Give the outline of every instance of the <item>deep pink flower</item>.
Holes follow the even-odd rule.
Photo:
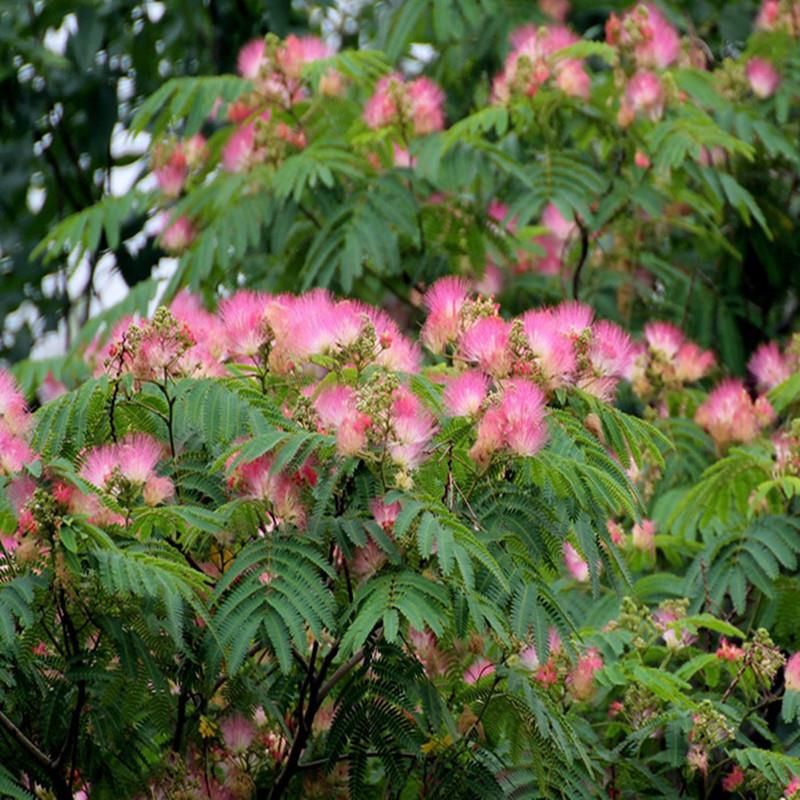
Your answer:
[[[478,463],[484,465],[488,462],[492,455],[503,447],[505,421],[503,412],[497,405],[488,409],[481,418],[478,424],[476,441],[469,453],[470,457]]]
[[[744,772],[740,766],[736,765],[731,768],[731,770],[722,779],[721,783],[723,790],[731,793],[735,791],[743,784],[745,777]]]
[[[635,355],[632,341],[627,333],[616,324],[603,320],[594,324],[592,328],[592,338],[589,350],[589,361],[596,372],[603,376],[620,378],[625,376],[630,370]]]
[[[36,456],[25,441],[0,427],[0,475],[8,475],[21,471],[25,465],[33,462]]]
[[[544,446],[548,437],[548,430],[545,421],[545,409],[546,399],[542,390],[532,382],[522,379],[511,379],[505,383],[499,406],[503,421],[503,437],[505,445],[514,453],[523,456],[532,456]]]
[[[769,61],[759,58],[753,58],[748,61],[745,70],[746,76],[752,91],[759,99],[765,99],[771,96],[776,90],[780,82],[780,76],[776,69]]]
[[[250,359],[258,355],[261,348],[269,339],[266,317],[267,307],[272,298],[268,294],[245,290],[239,290],[228,298],[221,301],[219,305],[219,314],[222,324],[224,339],[229,356],[234,359]]]
[[[488,394],[489,382],[484,374],[478,371],[470,370],[450,379],[444,393],[444,403],[449,414],[453,416],[476,416],[480,410]]]
[[[578,337],[591,327],[595,313],[588,305],[575,301],[565,301],[552,309],[554,328],[563,335],[572,338]]]
[[[470,286],[464,279],[452,276],[438,279],[428,290],[423,297],[423,302],[429,313],[421,332],[421,337],[426,346],[434,353],[440,353],[447,344],[459,336],[460,312],[470,293]]]
[[[770,422],[774,413],[765,397],[761,397],[754,403],[741,381],[734,379],[726,379],[715,388],[698,408],[695,414],[695,421],[707,430],[720,447],[730,442],[750,442],[757,436],[761,428]]]
[[[277,55],[278,64],[287,76],[294,79],[301,79],[303,67],[307,64],[328,58],[333,55],[334,51],[330,46],[317,37],[311,36],[305,36],[299,37],[291,33],[286,38]]]
[[[233,754],[239,755],[245,752],[255,740],[256,730],[252,722],[240,714],[236,713],[227,717],[220,722],[220,730],[226,749]]]
[[[650,350],[661,356],[667,361],[672,361],[677,355],[685,340],[683,332],[676,326],[667,322],[649,322],[644,327],[644,335]]]
[[[576,368],[575,352],[571,341],[560,333],[558,317],[549,310],[531,310],[522,317],[523,327],[528,344],[535,358],[537,367],[547,387],[552,390],[561,387],[570,381]]]
[[[176,197],[180,194],[188,174],[188,160],[179,142],[173,149],[165,161],[153,169],[153,174],[162,193],[169,197]]]
[[[496,377],[503,377],[508,373],[510,366],[510,354],[508,346],[511,324],[498,317],[485,317],[480,319],[461,335],[459,342],[459,351],[461,358],[478,366],[484,371]]]
[[[305,509],[302,504],[297,483],[284,473],[272,471],[273,458],[271,454],[266,454],[251,461],[238,465],[231,474],[228,480],[229,485],[243,496],[269,502],[272,506],[278,523],[286,522],[302,527],[305,521]]]
[[[222,150],[222,164],[224,169],[230,172],[238,172],[243,170],[251,164],[255,149],[256,123],[250,122],[235,129],[229,137]]]
[[[740,647],[729,642],[725,637],[721,637],[719,646],[716,651],[715,655],[721,660],[730,661],[739,661],[744,655],[744,650]]]
[[[364,112],[364,119],[370,128],[377,129],[396,124],[410,124],[417,136],[443,129],[444,125],[443,107],[445,98],[441,88],[433,81],[423,76],[407,83],[397,72],[380,79],[376,85],[374,93],[367,102]]]
[[[655,538],[656,526],[654,521],[649,519],[644,519],[633,525],[632,532],[632,543],[635,549],[651,554],[655,553]]]
[[[606,34],[609,44],[634,45],[634,54],[638,65],[642,67],[664,69],[672,65],[680,57],[680,39],[676,30],[669,24],[655,5],[651,3],[639,3],[622,17],[621,21],[613,14],[606,26]]]
[[[444,116],[443,109],[445,97],[444,93],[435,82],[426,77],[419,77],[410,83],[408,87],[408,94],[415,133],[420,135],[444,129]]]
[[[322,390],[317,396],[314,402],[314,407],[324,428],[336,434],[337,450],[341,456],[354,456],[366,446],[366,434],[371,422],[369,417],[359,412],[356,405],[356,396],[354,390],[346,386],[334,386]]]
[[[385,503],[383,499],[375,497],[370,501],[369,507],[374,519],[384,530],[390,531],[393,527],[401,508],[400,502]]]

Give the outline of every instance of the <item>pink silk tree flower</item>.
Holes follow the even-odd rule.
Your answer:
[[[628,374],[632,366],[635,355],[633,343],[629,335],[616,324],[604,320],[593,324],[591,343],[588,355],[590,363],[597,373],[604,376],[621,378]]]
[[[411,391],[402,386],[395,391],[390,415],[392,435],[388,448],[389,453],[395,462],[406,469],[414,469],[420,465],[424,459],[431,440],[436,430],[436,426],[434,418]]]
[[[588,562],[582,558],[575,548],[568,542],[564,542],[563,549],[564,559],[565,565],[569,573],[574,580],[580,583],[584,583],[588,581],[590,576],[589,571]]]
[[[179,254],[188,248],[196,238],[197,230],[187,216],[183,215],[170,220],[160,235],[160,241],[163,247],[168,253],[175,254]]]
[[[226,142],[222,150],[222,167],[229,172],[240,172],[249,166],[252,162],[255,150],[256,130],[256,122],[250,122],[235,129]]]
[[[0,427],[0,475],[10,475],[18,472],[23,469],[25,465],[33,463],[36,456],[25,441]]]
[[[466,361],[476,365],[485,372],[497,377],[503,377],[508,373],[511,363],[511,355],[508,348],[511,325],[499,317],[485,317],[475,322],[472,326],[461,335],[459,342],[459,355]]]
[[[573,699],[580,702],[590,700],[595,690],[595,675],[603,666],[603,660],[598,650],[591,647],[584,655],[579,658],[577,663],[567,676],[566,685]]]
[[[386,531],[391,531],[402,507],[399,502],[385,503],[383,499],[375,497],[369,502],[369,508],[375,521]]]
[[[504,430],[505,420],[503,411],[496,405],[488,409],[478,422],[476,441],[469,452],[469,457],[484,467],[494,454],[502,448],[504,443]]]
[[[655,541],[656,525],[654,521],[649,519],[644,519],[633,525],[632,532],[632,544],[636,549],[651,555],[655,553]]]
[[[335,51],[327,44],[317,37],[311,36],[305,36],[299,37],[291,33],[284,41],[277,54],[277,60],[280,67],[287,76],[294,79],[302,78],[302,71],[304,66],[315,61],[321,60],[331,57]]]
[[[755,379],[757,388],[760,392],[766,392],[778,385],[790,377],[793,371],[792,366],[786,355],[782,354],[780,348],[776,342],[767,342],[758,347],[748,363],[748,369]]]
[[[448,343],[457,340],[460,326],[460,312],[470,295],[470,286],[464,279],[453,276],[448,276],[439,279],[427,290],[423,298],[423,303],[428,312],[428,316],[422,328],[421,337],[426,346],[434,353],[440,353]]]
[[[634,113],[642,113],[653,121],[658,120],[663,115],[664,101],[664,90],[660,77],[654,73],[644,70],[640,70],[629,79],[625,91],[625,100],[629,105]]]
[[[695,420],[701,427],[705,428],[719,446],[723,446],[731,442],[750,442],[757,436],[761,428],[768,423],[771,416],[769,404],[763,396],[754,404],[743,383],[735,379],[726,379],[715,388],[698,408],[695,414]]]
[[[225,747],[227,751],[233,754],[240,755],[246,752],[255,739],[256,733],[256,729],[252,722],[240,714],[236,713],[223,719],[220,723],[220,730]]]
[[[511,379],[505,383],[499,406],[503,421],[503,441],[510,451],[521,456],[532,456],[544,446],[548,437],[548,429],[545,421],[546,411],[546,398],[540,387],[533,383],[524,379]]]
[[[800,692],[800,652],[795,652],[787,661],[784,668],[784,676],[786,691]]]
[[[421,135],[438,131],[443,129],[445,124],[443,107],[445,99],[444,92],[435,82],[424,76],[416,79],[408,85],[408,93],[414,130],[417,135]]]
[[[766,99],[774,94],[780,83],[780,76],[774,65],[765,59],[757,58],[752,58],[748,62],[745,68],[745,74],[753,93],[760,99]]]
[[[697,381],[706,376],[714,367],[717,362],[713,352],[701,348],[693,342],[687,340],[678,351],[674,364],[676,378],[680,381],[689,383]]]
[[[445,407],[451,416],[476,416],[479,412],[488,395],[489,381],[485,374],[475,370],[471,370],[462,373],[450,379],[444,391],[444,399]]]
[[[237,66],[240,75],[244,78],[252,80],[258,77],[261,68],[265,61],[265,40],[261,38],[250,41],[241,48],[238,55]]]
[[[549,310],[529,310],[522,318],[523,328],[528,346],[535,359],[535,369],[550,391],[559,388],[570,382],[576,368],[576,357],[572,342],[559,331],[557,316]]]
[[[259,354],[260,349],[270,339],[266,319],[267,307],[271,299],[269,295],[248,290],[240,290],[221,302],[219,306],[219,315],[221,320],[225,344],[229,357],[236,359],[251,359]]]
[[[577,301],[565,301],[552,309],[554,328],[564,336],[571,338],[576,338],[580,336],[591,327],[594,317],[594,311],[587,305]]]
[[[683,332],[676,326],[667,322],[649,322],[644,327],[644,337],[651,351],[661,356],[668,361],[672,361],[677,355],[685,340]]]
[[[472,685],[476,683],[481,679],[487,677],[495,672],[495,666],[487,659],[483,657],[479,657],[466,669],[463,675],[463,679],[465,683]]]
[[[0,430],[4,429],[12,434],[19,435],[26,433],[30,427],[32,419],[28,413],[25,398],[12,375],[0,367]]]

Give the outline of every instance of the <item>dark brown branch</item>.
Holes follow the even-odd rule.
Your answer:
[[[580,232],[580,245],[581,247],[578,262],[573,273],[572,288],[572,296],[575,301],[579,299],[580,284],[581,274],[588,256],[589,236],[588,230],[582,220],[576,214],[575,220]]]

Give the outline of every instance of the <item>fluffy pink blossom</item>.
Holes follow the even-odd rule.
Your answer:
[[[488,394],[489,382],[486,376],[478,371],[470,370],[450,379],[444,392],[444,403],[449,414],[453,416],[476,416],[480,410]]]
[[[594,324],[592,328],[592,337],[588,355],[591,364],[595,371],[604,376],[622,378],[629,372],[634,356],[633,343],[628,334],[616,324],[603,320]]]
[[[549,310],[531,310],[522,317],[524,331],[528,345],[535,358],[537,369],[547,388],[552,390],[561,387],[570,381],[576,368],[575,352],[571,341],[560,333],[557,316]]]
[[[545,407],[546,399],[542,390],[532,382],[522,379],[512,379],[505,384],[499,406],[503,421],[503,437],[505,445],[515,454],[523,456],[532,456],[544,446],[548,437],[548,431],[545,421]]]
[[[258,77],[261,67],[265,61],[264,57],[265,51],[265,40],[261,38],[252,40],[243,46],[239,52],[237,62],[239,74],[246,79],[253,80]]]
[[[349,565],[351,572],[359,582],[362,582],[376,573],[387,561],[387,554],[370,538],[365,545],[357,548]]]
[[[267,307],[271,299],[269,295],[248,290],[240,290],[219,303],[219,315],[221,320],[225,345],[230,358],[239,360],[250,359],[258,355],[261,348],[269,339],[266,317]]]
[[[593,310],[588,305],[575,301],[565,301],[552,309],[554,329],[558,331],[563,335],[572,338],[576,338],[580,336],[591,327],[594,316]]]
[[[753,58],[748,61],[745,69],[745,73],[751,89],[756,96],[761,99],[765,99],[771,96],[776,90],[780,82],[780,75],[773,65],[767,60],[760,58]]]
[[[356,394],[349,386],[334,386],[323,390],[318,394],[314,402],[314,407],[325,429],[335,432],[339,454],[345,456],[355,455],[366,446],[366,434],[371,422],[368,416],[359,412],[356,406]]]
[[[36,457],[25,441],[6,430],[0,427],[0,475],[8,475],[21,471],[25,465],[33,462]]]
[[[143,483],[150,477],[159,461],[164,457],[164,447],[159,441],[146,434],[132,434],[124,438],[119,444],[114,445],[116,464],[123,476],[134,483]]]
[[[800,652],[795,652],[787,661],[784,668],[784,678],[787,691],[800,691]]]
[[[564,26],[539,27],[528,25],[514,31],[511,36],[512,49],[505,61],[503,70],[493,81],[493,97],[496,102],[506,102],[514,90],[521,91],[532,97],[551,76],[559,88],[567,94],[587,99],[590,88],[590,79],[581,60],[553,58],[559,51],[581,40]]]
[[[439,279],[428,289],[423,298],[423,303],[428,311],[428,315],[421,332],[421,337],[426,346],[434,353],[440,353],[448,343],[453,341],[459,336],[460,312],[470,293],[470,286],[464,279],[452,276],[448,276]]]
[[[278,64],[288,78],[299,79],[302,75],[303,66],[312,62],[329,58],[334,52],[332,48],[318,37],[308,36],[299,37],[293,34],[289,34],[279,49],[277,55]]]
[[[569,542],[564,542],[563,547],[563,552],[565,565],[569,573],[574,580],[583,583],[589,581],[589,568],[588,563]]]
[[[479,657],[466,669],[463,675],[464,682],[471,685],[476,683],[481,679],[487,677],[495,672],[495,666],[487,659],[483,657]]]
[[[484,371],[496,377],[503,377],[508,373],[510,366],[510,353],[508,347],[511,325],[499,317],[484,317],[476,322],[461,335],[459,342],[459,354],[465,361],[475,364]]]
[[[402,386],[396,390],[390,416],[393,435],[387,449],[393,460],[404,468],[411,469],[418,467],[424,458],[431,440],[436,430],[435,420],[413,393]]]
[[[195,227],[187,216],[182,215],[170,220],[160,235],[160,240],[163,247],[168,253],[176,254],[180,253],[190,246],[197,234]]]
[[[374,93],[367,102],[364,111],[364,119],[370,128],[377,129],[396,124],[402,126],[411,125],[417,136],[444,129],[444,94],[439,86],[429,78],[421,77],[407,83],[400,74],[394,73],[380,79],[376,85]]]
[[[595,675],[603,666],[603,660],[598,650],[591,647],[584,655],[579,658],[577,663],[567,676],[566,683],[571,696],[577,701],[585,701],[590,699],[594,693],[595,687],[594,681]]]
[[[633,46],[636,62],[641,67],[665,69],[677,61],[680,55],[680,39],[676,30],[669,24],[656,6],[651,3],[639,3],[624,15],[622,20],[612,14],[606,24],[606,36],[608,43],[614,45]]]
[[[385,503],[383,499],[375,497],[370,501],[369,507],[374,519],[386,532],[392,529],[401,509],[400,502]]]
[[[475,443],[469,452],[470,457],[478,463],[484,465],[488,462],[492,455],[503,447],[504,441],[504,427],[505,423],[503,411],[496,405],[488,409],[481,418],[477,426],[477,434]]]
[[[185,154],[180,144],[177,144],[166,159],[153,169],[153,174],[162,193],[169,197],[176,197],[180,194],[188,174],[188,162]]]
[[[146,505],[153,507],[158,505],[173,497],[175,490],[173,482],[167,477],[155,475],[150,475],[145,482],[142,491],[142,498]]]
[[[401,372],[415,373],[419,371],[422,361],[422,352],[418,345],[402,333],[396,323],[385,311],[364,304],[363,312],[372,324],[375,330],[378,341],[379,351],[375,359],[377,363],[389,369]]]
[[[271,503],[278,523],[285,522],[301,527],[305,521],[305,510],[302,503],[297,483],[284,473],[272,471],[273,459],[272,454],[266,454],[235,467],[228,480],[228,485],[243,496]]]
[[[238,755],[243,754],[255,740],[256,730],[252,722],[240,714],[236,713],[223,719],[220,723],[220,730],[226,750],[230,753]]]
[[[790,800],[794,800],[799,792],[800,794],[800,777],[794,775],[784,790],[784,795]]]
[[[421,135],[444,129],[444,114],[443,109],[445,97],[443,92],[437,84],[428,78],[420,77],[408,84],[408,93],[415,134]]]
[[[426,629],[421,631],[410,626],[407,638],[413,654],[422,664],[426,674],[429,678],[433,678],[444,675],[447,670],[447,658],[445,654],[438,646],[437,638],[430,630]]]
[[[651,351],[668,361],[672,361],[677,355],[685,340],[683,332],[676,326],[667,322],[649,322],[644,327],[644,333],[645,339]]]
[[[222,165],[225,170],[231,172],[240,172],[249,166],[252,162],[255,150],[256,130],[256,122],[250,122],[235,129],[229,137],[222,150]]]
[[[21,435],[29,430],[31,419],[26,408],[25,398],[19,389],[13,376],[5,370],[0,367],[0,430],[4,429],[13,434]]]
[[[776,342],[768,342],[759,346],[748,363],[748,368],[755,379],[758,390],[762,392],[768,391],[789,378],[793,371],[790,361],[781,351]]]
[[[659,76],[652,72],[645,70],[640,70],[629,79],[625,91],[625,100],[634,113],[640,112],[652,120],[656,120],[660,118],[663,112],[664,104],[664,90]]]
[[[707,430],[718,445],[722,446],[732,442],[748,442],[756,438],[761,428],[770,423],[774,413],[765,397],[761,397],[754,403],[741,381],[734,379],[727,379],[718,385],[709,395],[705,402],[699,406],[695,414],[695,421]]]
[[[689,383],[697,381],[706,376],[714,367],[716,360],[713,352],[701,348],[693,342],[686,340],[679,350],[674,363],[676,379],[680,381]]]
[[[695,638],[686,628],[679,628],[673,624],[682,618],[683,613],[676,610],[667,605],[659,608],[652,615],[655,626],[661,633],[663,639],[668,648],[673,649],[678,649],[687,646],[693,642]]]
[[[632,545],[638,550],[648,553],[652,555],[655,551],[655,538],[656,526],[654,521],[649,519],[644,519],[633,525],[632,532]]]

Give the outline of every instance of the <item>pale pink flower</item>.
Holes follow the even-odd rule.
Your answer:
[[[302,527],[305,521],[305,510],[302,504],[298,484],[282,472],[272,472],[273,458],[271,454],[266,454],[249,462],[238,465],[231,474],[227,483],[243,496],[268,502],[272,505],[278,522],[287,522]]]
[[[197,234],[197,230],[187,216],[183,215],[170,220],[160,235],[160,240],[163,247],[168,253],[176,254],[180,253],[190,246]]]
[[[621,44],[627,46],[634,45],[634,54],[638,65],[642,67],[665,69],[677,61],[680,55],[680,39],[676,30],[669,24],[655,5],[651,3],[639,3],[624,15],[622,21],[613,14],[606,24],[606,37],[608,42],[613,45]]]
[[[32,497],[37,485],[33,478],[26,474],[22,474],[15,477],[9,481],[5,488],[7,498],[14,512],[18,515]],[[53,494],[57,502],[61,502],[62,498],[59,494],[57,485],[54,489]],[[3,434],[0,432],[0,441],[1,443]]]
[[[472,326],[461,335],[459,342],[459,354],[465,361],[475,364],[484,371],[496,377],[503,377],[508,373],[510,366],[510,354],[508,347],[511,325],[499,317],[484,317],[475,322]]]
[[[256,122],[250,122],[235,129],[229,137],[222,150],[222,165],[225,170],[231,172],[240,172],[249,166],[252,162],[255,150]]]
[[[623,544],[625,536],[624,535],[624,531],[621,525],[617,522],[613,520],[608,520],[606,526],[609,534],[613,543],[618,546]]]
[[[37,389],[37,397],[40,403],[44,404],[64,394],[68,391],[66,385],[61,381],[55,378],[51,370],[49,371]]]
[[[466,669],[463,675],[464,682],[471,685],[476,683],[481,679],[487,677],[495,672],[495,666],[487,659],[483,657],[479,657]]]
[[[625,99],[635,113],[641,112],[653,121],[660,118],[663,112],[664,102],[664,91],[660,78],[655,73],[644,70],[640,70],[629,79],[625,91]]]
[[[428,289],[423,298],[423,302],[429,313],[421,332],[421,337],[426,346],[434,353],[440,353],[447,344],[458,337],[460,322],[460,312],[470,293],[469,285],[464,279],[452,276],[448,276],[438,280]]]
[[[701,745],[695,743],[690,745],[687,755],[687,763],[690,769],[699,771],[706,776],[708,769],[708,751]]]
[[[590,576],[588,563],[569,542],[564,542],[563,547],[564,560],[566,568],[574,580],[581,583],[587,582]]]
[[[444,126],[444,115],[443,108],[445,97],[444,93],[435,82],[426,77],[420,77],[408,84],[408,94],[415,133],[420,135],[442,130]]]
[[[473,289],[478,293],[488,297],[498,295],[502,290],[504,282],[504,275],[500,268],[494,263],[487,262],[483,274],[480,278],[473,280],[472,285]]]
[[[431,440],[436,430],[435,420],[415,395],[402,385],[395,392],[390,418],[393,435],[389,443],[388,450],[393,460],[404,468],[414,469],[422,463]]]
[[[371,422],[370,418],[357,410],[355,392],[348,386],[335,386],[321,390],[314,402],[314,407],[325,429],[335,432],[337,441],[337,452],[344,456],[352,456],[361,451],[366,445],[366,434]]]
[[[763,0],[755,24],[756,29],[769,30],[773,30],[780,16],[780,0]]]
[[[679,350],[674,363],[676,378],[682,382],[695,382],[706,376],[715,365],[716,360],[713,352],[701,348],[693,342],[687,340]]]
[[[82,478],[97,487],[103,488],[118,466],[116,447],[113,443],[92,448],[83,458],[83,464],[79,473]]]
[[[173,482],[167,477],[155,475],[150,475],[143,485],[142,496],[145,504],[152,507],[160,504],[169,499],[174,495],[175,489]]]
[[[519,655],[521,664],[527,669],[532,671],[539,668],[540,664],[538,656],[534,645],[530,645],[521,651]]]
[[[595,689],[594,681],[596,672],[603,668],[603,660],[598,650],[591,647],[584,655],[579,658],[577,663],[567,676],[566,684],[573,699],[580,702],[589,700],[594,693]]]
[[[385,503],[383,499],[375,497],[369,502],[369,508],[377,524],[381,526],[386,531],[391,531],[398,516],[401,510],[401,506],[399,502]]]
[[[305,36],[299,37],[291,33],[285,40],[277,54],[277,60],[280,67],[288,77],[296,80],[301,78],[303,67],[307,64],[328,58],[333,55],[334,51],[330,46],[317,37],[311,36]]]
[[[122,475],[133,483],[142,484],[152,475],[158,462],[164,457],[164,447],[160,442],[147,434],[138,433],[127,436],[118,444],[114,446],[116,463]]]
[[[224,744],[228,752],[238,755],[243,754],[255,740],[256,730],[252,722],[240,714],[236,713],[221,720],[219,724]]]
[[[644,335],[650,350],[661,356],[667,361],[672,361],[677,355],[685,340],[683,332],[676,326],[667,322],[649,322],[644,327]]]
[[[546,398],[541,388],[529,381],[522,379],[511,379],[504,385],[501,399],[498,407],[503,419],[503,437],[505,445],[514,453],[523,456],[532,456],[544,446],[548,437],[548,431],[545,421],[545,413]]]
[[[715,388],[698,408],[695,414],[695,421],[707,430],[712,437],[720,446],[733,442],[748,442],[757,437],[761,427],[769,423],[773,413],[766,398],[759,398],[754,404],[742,381],[735,379],[726,379]]]
[[[379,349],[375,359],[377,363],[389,369],[401,372],[418,373],[422,362],[422,352],[419,346],[402,333],[394,320],[383,310],[371,306],[363,305],[363,312],[372,324],[375,330],[378,341]]]
[[[402,77],[394,73],[380,79],[377,83],[373,93],[367,102],[364,109],[364,119],[368,126],[373,129],[383,128],[395,122],[398,116],[398,101],[402,95]]]
[[[350,569],[353,575],[357,578],[359,582],[363,582],[380,570],[383,565],[387,562],[387,554],[370,538],[364,546],[356,548],[354,555],[350,563]]]
[[[0,367],[0,429],[5,428],[8,432],[19,435],[23,434],[29,429],[31,420],[30,416],[27,412],[25,399],[12,375]]]
[[[682,618],[683,614],[666,604],[654,611],[652,615],[655,626],[661,633],[663,639],[668,648],[676,650],[689,645],[694,641],[695,637],[685,628],[678,628],[673,624]]]
[[[785,686],[787,691],[800,691],[800,652],[795,652],[787,661],[784,668],[784,674]]]
[[[239,52],[237,62],[238,71],[241,76],[247,79],[253,80],[258,77],[261,68],[265,61],[264,57],[265,49],[265,40],[262,38],[252,40],[243,46]]]
[[[644,519],[633,525],[632,532],[632,543],[635,549],[654,555],[655,549],[655,538],[656,526],[654,521],[649,519]]]
[[[450,379],[444,393],[444,403],[449,414],[453,416],[476,416],[480,410],[488,394],[489,382],[486,376],[482,373],[474,370],[470,370]]]
[[[569,219],[565,217],[554,203],[548,203],[541,215],[541,224],[549,228],[553,235],[559,239],[565,241],[572,237],[577,229],[577,225],[574,219]]]
[[[166,160],[153,169],[153,174],[162,193],[169,197],[176,197],[180,194],[188,174],[188,160],[179,142],[174,147]]]
[[[444,675],[447,669],[447,659],[445,654],[439,649],[437,639],[434,633],[427,629],[421,631],[409,626],[407,640],[413,655],[421,662],[428,677],[433,678]]]
[[[219,311],[224,339],[229,357],[236,359],[250,359],[258,355],[262,347],[269,339],[269,335],[266,319],[267,307],[271,299],[269,295],[248,290],[240,290],[220,302]]]
[[[781,383],[790,377],[793,371],[790,361],[781,351],[776,342],[768,342],[759,346],[748,363],[748,369],[756,380],[757,389],[762,392],[768,391]]]
[[[761,99],[765,99],[774,94],[780,82],[780,75],[772,64],[767,60],[760,58],[753,58],[748,61],[745,69],[745,73],[751,89],[756,96]]]
[[[25,465],[33,462],[36,456],[23,439],[15,436],[7,430],[0,428],[0,475],[8,475],[21,471]]]

